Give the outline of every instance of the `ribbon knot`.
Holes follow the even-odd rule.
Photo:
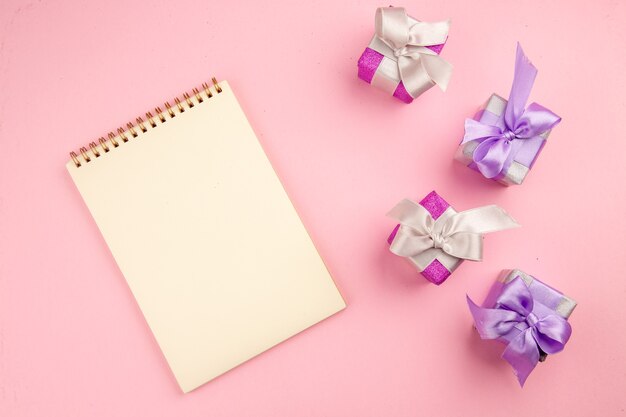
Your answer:
[[[446,243],[446,241],[445,237],[438,233],[432,233],[431,231],[430,235],[429,235],[433,242],[433,247],[436,248],[441,248],[443,249]]]
[[[512,140],[516,139],[516,134],[513,132],[509,130],[508,130],[504,132],[502,136],[507,142],[511,142]]]
[[[390,247],[391,252],[397,255],[405,257],[414,257],[431,248],[437,248],[454,257],[477,261],[482,260],[482,254],[483,234],[512,228],[520,225],[502,209],[494,205],[476,208],[439,218],[435,221],[427,210],[422,206],[410,200],[405,199],[395,206],[387,215],[397,220],[401,225]]]
[[[404,46],[400,48],[395,48],[393,51],[395,57],[398,57],[403,55],[406,54],[407,50],[408,49]]]
[[[376,36],[393,51],[394,56],[398,58],[398,66],[400,77],[405,88],[411,97],[415,98],[435,84],[445,91],[452,73],[452,66],[433,51],[427,47],[445,43],[449,32],[450,21],[445,21],[429,23],[425,22],[410,23],[404,8],[398,7],[383,7],[376,10]]]
[[[519,333],[508,344],[501,356],[513,367],[519,382],[523,386],[527,378],[539,361],[542,353],[551,354],[560,352],[568,341],[572,332],[570,324],[563,318],[555,314],[551,314],[540,317],[534,313],[534,302],[533,297],[525,283],[519,276],[504,285],[495,303],[495,308],[483,308],[478,306],[467,296],[467,302],[478,332],[482,339],[495,339],[504,336],[517,329]],[[520,322],[527,326],[519,326]]]
[[[533,312],[529,313],[525,320],[529,327],[535,327],[539,320],[539,319]]]
[[[472,141],[477,141],[478,145],[474,150],[472,158],[480,172],[487,178],[493,178],[508,169],[521,145],[520,139],[530,139],[541,135],[551,129],[559,123],[561,118],[546,108],[536,103],[532,103],[526,107],[529,96],[537,74],[537,70],[526,56],[518,42],[517,46],[514,78],[508,100],[503,117],[498,126],[489,125],[472,119],[465,119],[465,133],[462,144]]]

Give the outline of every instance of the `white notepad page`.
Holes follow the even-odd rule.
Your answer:
[[[221,80],[222,93],[211,87],[212,97],[205,95],[201,104],[191,95],[194,106],[182,112],[174,105],[175,118],[167,115],[165,123],[155,116],[156,127],[148,126],[145,133],[135,126],[138,135],[125,142],[117,135],[118,148],[108,141],[109,153],[98,147],[100,156],[96,158],[90,151],[91,161],[87,163],[80,154],[81,167],[69,160],[67,167],[140,307],[182,390],[188,392],[345,307],[343,300],[268,160],[227,82]]]

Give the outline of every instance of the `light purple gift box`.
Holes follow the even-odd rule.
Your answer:
[[[437,285],[441,285],[464,260],[445,253],[442,249],[436,248],[431,248],[417,256],[408,258],[418,269],[427,280]],[[458,212],[453,207],[434,191],[433,191],[418,203],[428,211],[434,220],[444,219]],[[398,231],[400,225],[398,224],[389,236],[387,241],[391,245]]]
[[[358,62],[358,77],[366,82],[386,91],[394,97],[406,103],[411,103],[413,99],[404,86],[400,78],[397,59],[394,55],[394,51],[386,44],[375,35],[369,44],[365,49]],[[445,44],[425,46],[439,55]],[[415,19],[409,17],[409,22],[413,24],[419,22]]]
[[[508,168],[493,179],[506,186],[521,184],[532,167],[544,146],[551,131],[551,129],[538,136],[521,141],[519,150],[517,150],[512,162]],[[499,126],[503,124],[503,115],[508,101],[497,94],[493,94],[484,105],[480,107],[473,119],[488,125]],[[457,148],[455,159],[472,169],[478,172],[478,168],[476,164],[473,160],[473,153],[479,143],[478,141],[471,141],[461,145]]]
[[[503,286],[517,277],[521,278],[528,288],[533,298],[534,302],[533,313],[540,319],[552,314],[556,314],[567,320],[571,315],[577,304],[574,300],[570,298],[532,276],[518,269],[511,270],[503,270],[491,289],[482,305],[485,308],[495,308],[497,298],[502,292]],[[499,341],[507,345],[527,327],[524,323],[519,323],[513,330],[497,339]],[[547,355],[542,351],[540,361],[544,361]]]

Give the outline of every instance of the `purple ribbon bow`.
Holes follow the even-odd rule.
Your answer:
[[[534,301],[528,288],[520,277],[516,278],[504,285],[501,293],[497,299],[495,308],[483,308],[478,306],[467,296],[467,301],[478,332],[482,339],[496,339],[512,331],[514,326],[522,332],[511,340],[504,351],[502,356],[514,369],[521,387],[540,359],[541,353],[552,354],[562,351],[571,335],[571,326],[565,319],[555,314],[548,315],[540,318],[533,313]]]
[[[472,141],[480,141],[473,153],[473,160],[482,174],[488,178],[493,178],[502,172],[507,170],[524,140],[536,137],[551,129],[559,123],[561,118],[546,108],[536,103],[531,103],[526,109],[525,106],[528,99],[536,76],[537,70],[528,59],[518,42],[517,47],[514,79],[504,114],[504,119],[500,118],[496,126],[485,124],[472,119],[465,119],[465,133],[462,144]]]

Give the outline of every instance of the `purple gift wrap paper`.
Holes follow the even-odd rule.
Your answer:
[[[526,56],[518,43],[517,48],[514,77],[508,101],[494,93],[473,119],[465,119],[465,133],[454,158],[487,178],[495,180],[504,185],[518,185],[522,183],[538,157],[553,127],[561,121],[560,117],[548,109],[536,103],[526,104],[538,71]]]
[[[503,270],[498,279],[493,285],[481,306],[484,309],[493,309],[504,308],[498,305],[498,301],[507,288],[515,279],[520,279],[527,288],[532,299],[532,312],[528,315],[533,317],[531,322],[538,322],[556,316],[566,321],[571,315],[577,304],[574,300],[532,276],[518,269]],[[482,336],[483,338],[494,339],[507,346],[524,332],[528,330],[528,321],[520,321],[507,332],[503,334],[499,332],[495,335]],[[522,386],[534,367],[522,361],[504,358],[513,365]],[[538,347],[539,355],[538,362],[544,362],[548,354]],[[475,326],[481,325],[479,332],[487,333],[491,330],[483,323],[475,322]],[[470,306],[473,315],[478,314],[475,309]],[[570,338],[568,333],[563,344]],[[505,312],[509,313],[508,308],[504,307]],[[532,336],[536,340],[536,334]],[[478,316],[473,317],[476,321]]]
[[[511,164],[506,171],[502,172],[492,179],[506,186],[522,184],[527,175],[534,164],[545,145],[552,128],[543,134],[519,143],[519,146]],[[493,94],[479,109],[473,118],[475,120],[490,125],[499,126],[503,124],[504,110],[508,101],[497,94]],[[475,171],[480,172],[472,157],[478,143],[475,141],[460,144],[455,155],[455,159]]]

